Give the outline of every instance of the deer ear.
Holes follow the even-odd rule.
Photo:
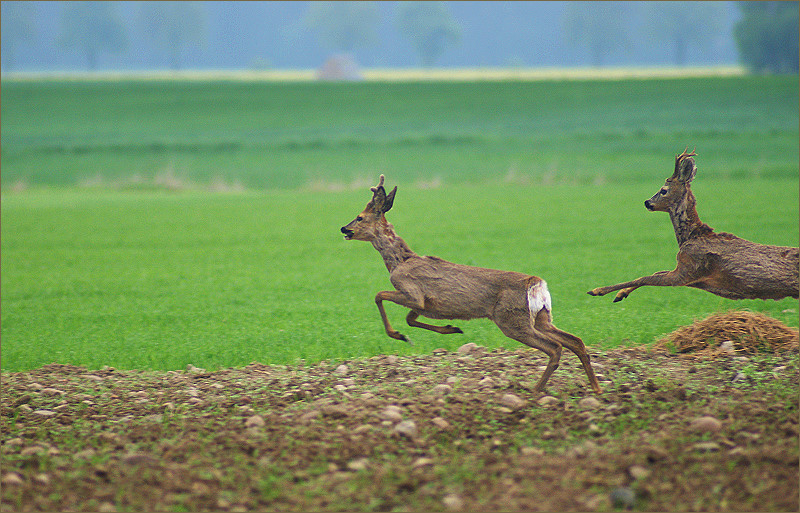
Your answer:
[[[382,211],[385,213],[389,211],[392,207],[395,196],[397,190],[397,186],[395,186],[390,193],[387,194],[384,203]]]
[[[690,183],[696,175],[697,169],[694,159],[690,155],[679,160],[676,164],[675,176],[680,181],[686,183]]]

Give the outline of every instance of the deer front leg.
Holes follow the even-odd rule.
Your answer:
[[[613,302],[618,302],[625,298],[634,290],[642,286],[679,286],[686,285],[689,281],[680,273],[676,270],[670,271],[660,271],[648,276],[641,277],[635,280],[609,286],[596,288],[586,292],[590,295],[595,296],[602,296],[614,291],[621,290],[616,296]]]
[[[441,326],[436,326],[420,322],[416,320],[420,314],[412,309],[407,316],[406,320],[409,325],[413,327],[417,327],[433,331],[442,334],[459,334],[464,332],[459,328],[451,325]]]
[[[394,339],[405,341],[413,345],[404,335],[393,329],[388,319],[383,303],[384,299],[412,309],[417,308],[422,308],[422,305],[418,305],[414,300],[404,293],[396,291],[381,291],[376,296],[375,300],[385,328],[387,335]]]

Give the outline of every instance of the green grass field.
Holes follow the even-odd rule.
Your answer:
[[[404,326],[405,309],[388,304],[391,322],[416,343],[412,347],[385,337],[373,299],[376,292],[391,288],[385,266],[370,244],[344,240],[338,230],[363,208],[380,173],[400,189],[389,219],[414,250],[461,263],[527,272],[546,278],[553,294],[555,323],[595,348],[652,343],[657,337],[712,312],[740,308],[761,311],[797,327],[798,301],[729,301],[696,289],[642,288],[620,303],[588,296],[586,290],[674,267],[677,247],[667,214],[647,212],[642,205],[670,175],[675,153],[697,146],[699,171],[694,186],[701,218],[712,226],[761,243],[798,245],[798,81],[796,76],[611,81],[321,84],[301,83],[2,81],[2,367],[11,372],[54,362],[125,368],[178,369],[190,364],[211,369],[245,364],[348,359],[382,353],[408,354],[473,342],[490,347],[518,347],[487,320],[460,321],[464,335],[445,336]]]

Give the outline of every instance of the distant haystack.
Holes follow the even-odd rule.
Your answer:
[[[337,54],[328,58],[321,68],[317,69],[316,77],[318,80],[329,81],[359,81],[363,80],[363,76],[359,67],[353,56],[349,54]]]
[[[787,326],[781,322],[762,314],[743,311],[731,311],[724,313],[717,313],[676,330],[660,340],[653,348],[657,350],[667,350],[671,348],[680,353],[701,353],[717,356],[725,354],[752,354],[760,352],[772,352],[798,349],[798,330]]]

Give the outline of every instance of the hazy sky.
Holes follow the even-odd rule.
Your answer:
[[[605,32],[611,38],[602,54],[601,65],[673,65],[676,61],[676,43],[658,32],[654,19],[667,21],[672,13],[652,14],[659,2],[589,2],[577,9],[573,2],[445,2],[461,34],[458,42],[447,48],[435,64],[447,67],[500,66],[581,66],[593,64],[596,59],[587,40],[574,41],[568,25],[579,14],[595,20],[607,18]],[[197,24],[199,39],[180,52],[180,68],[208,69],[288,68],[293,69],[318,68],[333,51],[322,44],[318,35],[304,21],[310,2],[251,2],[210,1],[198,3],[202,22]],[[32,29],[22,42],[9,39],[8,23],[20,23],[7,13],[16,2],[3,1],[2,53],[4,70],[79,70],[88,68],[85,52],[76,47],[65,47],[62,40],[64,14],[73,2],[23,2],[33,4]],[[735,2],[666,2],[675,5],[717,4],[711,20],[695,13],[680,22],[685,35],[685,65],[736,64],[738,58],[731,30],[740,14]],[[119,51],[99,51],[96,57],[96,69],[166,69],[170,67],[167,51],[154,45],[141,21],[142,2],[111,2],[113,14],[123,29],[125,44]],[[377,2],[376,40],[352,52],[363,67],[417,67],[421,61],[408,38],[397,28],[396,15],[399,2]]]

